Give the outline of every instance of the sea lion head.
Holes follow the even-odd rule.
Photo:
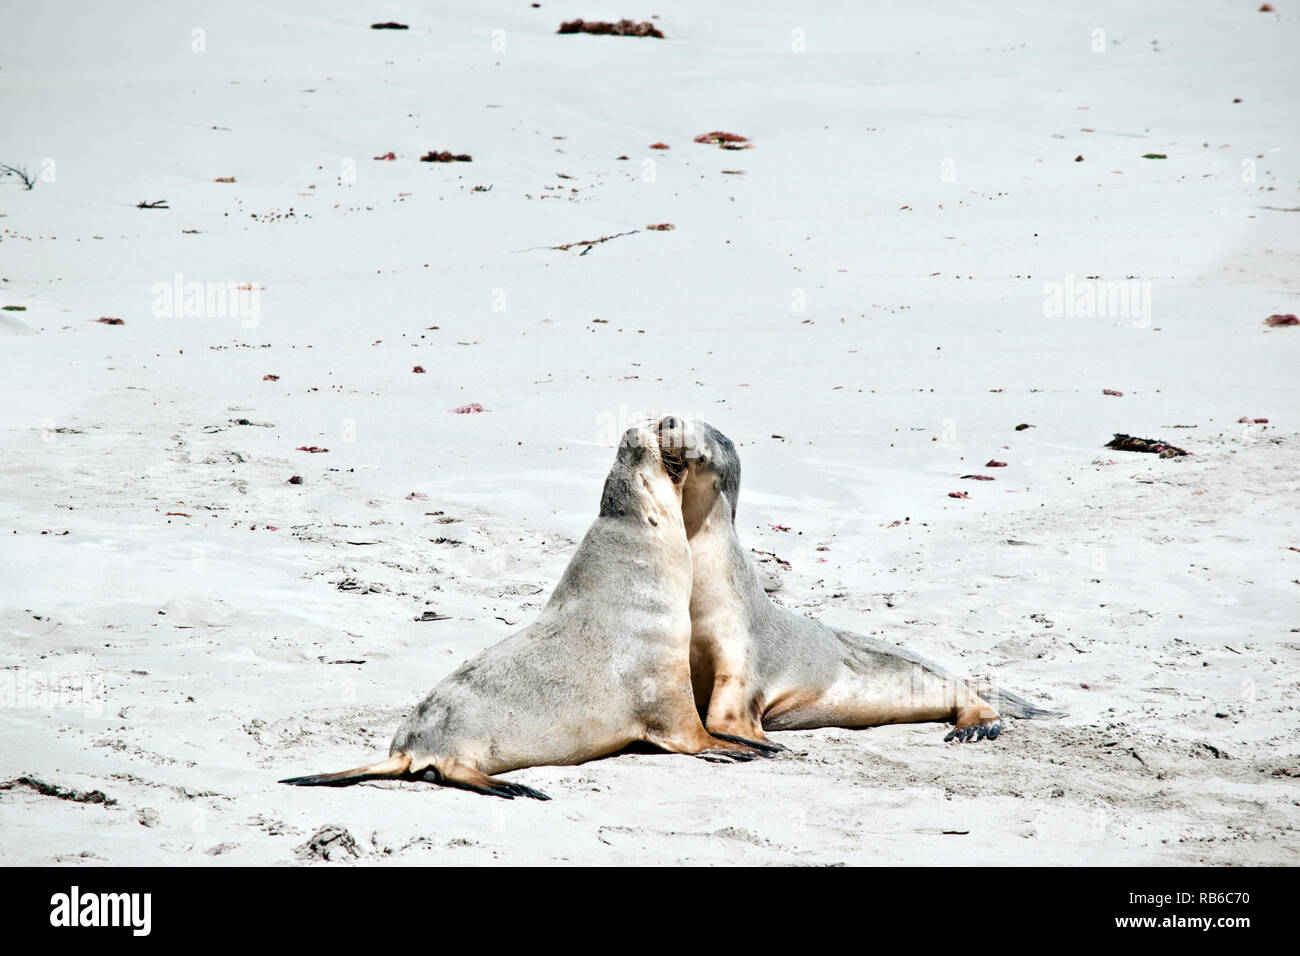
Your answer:
[[[708,423],[684,416],[668,415],[659,421],[658,430],[662,456],[669,473],[681,473],[681,496],[683,517],[688,536],[692,535],[715,509],[720,507],[724,515],[734,522],[740,483],[740,459],[735,447],[729,438]]]
[[[681,499],[684,470],[674,459],[671,466],[663,454],[657,428],[652,425],[629,428],[622,437],[614,463],[607,477],[602,495],[600,517],[635,517],[657,526],[667,521],[671,525],[681,525]]]

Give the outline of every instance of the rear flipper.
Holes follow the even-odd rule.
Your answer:
[[[1041,709],[1036,707],[1023,698],[1009,692],[1004,691],[990,684],[971,684],[976,692],[996,710],[1000,715],[1014,717],[1020,719],[1037,719],[1060,718],[1068,715],[1063,712],[1058,712]]]
[[[990,724],[980,724],[967,726],[963,728],[955,728],[944,737],[945,742],[953,741],[962,742],[977,742],[986,738],[991,741],[997,738],[1001,732],[1002,727],[1000,721],[995,721]]]
[[[339,772],[289,778],[278,781],[281,783],[298,786],[346,786],[372,779],[386,779],[408,777],[411,761],[408,754],[397,753],[380,762],[367,766]]]
[[[517,795],[543,801],[551,800],[549,796],[539,791],[517,783],[511,783],[492,777],[464,764],[453,764],[445,771],[430,767],[419,778],[429,782],[513,800]]]
[[[411,773],[411,757],[399,752],[376,764],[341,772],[289,778],[278,782],[298,786],[345,786],[369,780],[384,779],[421,780],[509,799],[520,795],[540,800],[550,800],[547,795],[526,786],[498,780],[464,764],[452,764],[446,772],[433,767],[417,773]]]
[[[1063,718],[1064,713],[1037,708],[1025,699],[996,687],[988,682],[960,681],[946,669],[916,653],[878,639],[839,629],[834,629],[845,655],[845,664],[850,670],[865,673],[894,669],[900,661],[908,661],[917,669],[912,676],[912,686],[932,695],[935,680],[948,680],[966,685],[972,693],[988,703],[998,714],[1022,719]]]
[[[977,742],[986,738],[991,741],[998,737],[1002,729],[999,713],[985,701],[978,697],[957,707],[955,714],[955,728],[944,737],[945,742]]]
[[[973,684],[968,685],[979,694],[974,703],[958,709],[955,728],[945,736],[944,741],[977,742],[983,739],[994,740],[1002,731],[1001,716],[1011,716],[1020,719],[1056,718],[1066,716],[1061,712],[1054,712],[1037,708],[1018,696],[999,690],[990,684]]]

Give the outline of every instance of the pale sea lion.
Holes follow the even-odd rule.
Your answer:
[[[733,442],[707,423],[672,416],[661,421],[660,435],[669,468],[686,468],[682,494],[683,518],[693,560],[691,669],[694,691],[709,733],[769,743],[763,731],[839,726],[864,727],[895,723],[946,721],[956,725],[944,740],[975,741],[1000,735],[1002,715],[1026,718],[1063,715],[1032,707],[1026,700],[986,685],[975,687],[921,656],[887,642],[831,627],[774,604],[763,589],[753,560],[738,538],[734,522],[740,483],[740,461]]]
[[[666,468],[657,435],[651,428],[632,428],[624,436],[603,490],[598,518],[589,529],[536,622],[471,659],[437,685],[396,730],[387,759],[353,770],[283,780],[294,785],[344,785],[375,778],[420,779],[502,797],[548,798],[532,788],[498,779],[492,775],[530,766],[577,764],[643,741],[671,752],[721,759],[749,760],[776,748],[715,738],[706,732],[693,700],[689,660],[692,564],[681,514],[681,470]]]

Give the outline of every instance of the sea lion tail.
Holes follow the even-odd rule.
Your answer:
[[[976,686],[977,693],[1002,716],[1008,716],[1020,719],[1044,719],[1065,717],[1067,713],[1047,710],[1036,707],[1023,698],[988,684]]]
[[[371,779],[391,778],[404,776],[410,771],[411,759],[410,755],[399,752],[377,763],[367,766],[339,772],[288,778],[278,782],[297,786],[344,786]]]

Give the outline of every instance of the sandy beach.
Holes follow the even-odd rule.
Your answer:
[[[1300,432],[1300,328],[1266,320],[1300,312],[1299,10],[1248,3],[943,6],[687,4],[357,4],[87,5],[58,1],[16,9],[0,35],[1,162],[28,172],[0,180],[0,863],[107,865],[1022,865],[1294,865],[1300,861]],[[737,766],[645,751],[509,774],[554,799],[506,801],[405,781],[298,790],[276,780],[378,760],[407,711],[456,666],[534,619],[591,521],[622,429],[666,411],[698,416],[735,438],[745,467],[737,527],[787,608],[890,641],[1069,716],[1009,723],[994,742],[944,744],[942,724],[774,733],[790,753]],[[561,21],[636,16],[664,38],[557,34]],[[1169,457],[1106,447],[1116,433],[1155,439],[1188,453]],[[731,150],[695,137],[724,130],[746,138]]]

